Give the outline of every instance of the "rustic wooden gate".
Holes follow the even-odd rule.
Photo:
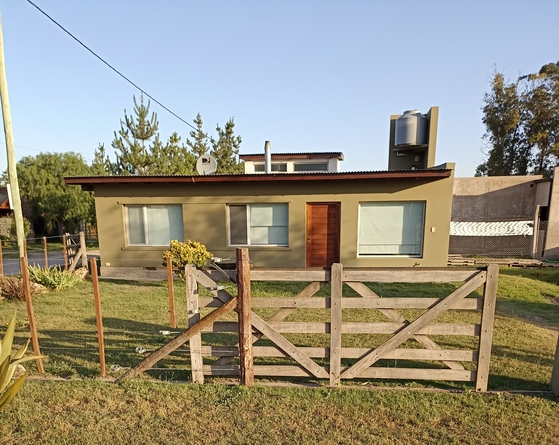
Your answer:
[[[341,264],[334,264],[330,270],[288,269],[253,269],[239,277],[239,288],[250,289],[250,281],[311,282],[294,297],[273,298],[252,296],[249,313],[239,317],[239,321],[218,321],[217,312],[228,313],[237,305],[236,299],[204,272],[191,267],[186,268],[189,329],[181,334],[182,342],[189,340],[193,383],[203,383],[205,376],[242,375],[248,365],[255,376],[304,377],[314,379],[328,379],[330,386],[336,386],[344,379],[389,379],[467,381],[475,382],[475,391],[487,391],[498,273],[498,266],[492,265],[479,269],[344,269]],[[364,283],[464,283],[445,298],[408,297],[381,297]],[[236,333],[243,329],[251,334],[249,342],[227,347],[203,344],[201,334],[205,332]],[[384,320],[358,321],[344,320],[344,314],[352,310],[378,312]],[[476,322],[453,322],[441,319],[451,311],[462,311],[466,321],[474,317]],[[456,337],[473,337],[476,344],[469,349],[450,345]],[[356,336],[383,339],[376,344],[355,346],[351,341]],[[198,297],[198,283],[210,290],[212,297]],[[413,362],[413,367],[387,366],[386,361]],[[330,295],[317,297],[316,293],[329,282]],[[199,310],[212,308],[220,308],[201,319]],[[328,314],[328,320],[316,320],[316,311]],[[313,318],[293,317],[309,309]],[[314,335],[319,340],[314,344],[308,344],[308,338]],[[297,334],[305,334],[306,343],[297,340]],[[199,324],[214,313],[211,323]],[[241,366],[234,362],[238,357],[241,349]],[[471,296],[482,286],[481,295]],[[349,297],[348,287],[356,293]]]

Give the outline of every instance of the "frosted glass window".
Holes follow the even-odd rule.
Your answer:
[[[376,202],[374,203],[361,203],[359,211],[359,230],[358,251],[359,255],[397,255],[418,256],[422,255],[424,228],[424,216],[425,202]]]
[[[171,240],[184,241],[184,233],[182,215],[182,206],[178,205],[154,205],[152,206],[126,206],[127,219],[128,241],[128,245],[141,245],[168,246]]]
[[[251,205],[230,205],[229,210],[230,232],[230,245],[263,245],[284,246],[288,245],[288,204],[253,204]]]

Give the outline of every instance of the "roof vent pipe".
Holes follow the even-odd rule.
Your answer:
[[[271,157],[270,142],[266,140],[265,145],[265,154],[264,159],[265,169],[265,173],[267,174],[271,173]]]

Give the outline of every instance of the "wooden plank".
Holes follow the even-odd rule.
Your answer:
[[[166,344],[155,351],[147,357],[135,367],[131,369],[116,381],[120,381],[132,378],[153,366],[157,362],[181,346],[193,336],[201,332],[206,326],[210,325],[223,316],[227,314],[236,308],[237,300],[238,299],[234,298],[201,319],[199,323],[190,327]]]
[[[405,368],[390,368],[372,367],[366,369],[357,376],[358,378],[381,379],[394,379],[417,380],[433,380],[456,381],[475,381],[475,371],[465,370],[437,369]]]
[[[300,298],[290,297],[280,298],[254,297],[252,300],[252,308],[259,307],[257,308],[266,307],[273,307],[293,309],[304,308],[312,308],[325,309],[330,307],[330,298],[319,297],[309,298]]]
[[[272,341],[287,354],[298,362],[302,366],[318,378],[327,378],[329,377],[328,373],[311,359],[300,351],[299,351],[297,347],[290,342],[277,332],[260,317],[252,312],[252,325],[265,336]]]
[[[188,320],[188,326],[192,327],[201,321],[198,302],[198,284],[196,278],[196,267],[193,265],[186,265],[184,269],[185,277],[185,285]],[[190,338],[189,342],[191,366],[191,375],[192,383],[199,384],[204,384],[202,349],[202,345],[201,332]]]
[[[357,298],[343,298],[342,303],[342,309],[428,309],[443,300],[443,298],[388,297],[384,297],[373,301],[369,299]],[[272,298],[262,297],[253,297],[252,302],[252,308],[273,307],[280,307],[293,309],[302,308],[326,309],[330,308],[330,298],[324,297],[307,298],[285,297]],[[461,310],[478,310],[483,308],[483,299],[479,298],[466,298],[455,305],[452,309]],[[209,299],[206,300],[210,303]]]
[[[382,299],[374,292],[363,283],[359,282],[346,282],[350,287],[361,295],[365,301],[373,300],[376,302]],[[440,346],[436,342],[424,335],[417,334],[412,337],[423,346],[429,349],[440,349]],[[396,311],[391,309],[380,309],[380,312],[386,316],[400,323],[406,323],[409,321]],[[443,363],[451,369],[464,369],[464,367],[461,363],[443,360]],[[457,302],[456,307],[469,299],[465,299]]]
[[[228,302],[234,297],[220,285],[212,279],[203,271],[197,269],[196,274],[196,279],[198,283],[199,283],[207,289],[210,290],[215,297],[224,303]]]
[[[363,372],[367,368],[377,361],[382,355],[388,351],[396,348],[414,335],[444,312],[453,307],[454,303],[464,298],[486,281],[486,273],[480,272],[466,282],[458,289],[447,297],[441,302],[412,322],[370,353],[342,373],[342,378],[353,378]]]
[[[555,396],[559,396],[559,341],[558,339],[556,350],[553,366],[552,370],[551,381],[551,389]]]
[[[455,323],[432,323],[417,330],[417,335],[423,336],[428,335],[445,335],[468,336],[479,336],[481,330],[479,324]],[[342,324],[342,334],[394,334],[403,329],[409,327],[410,323],[392,323],[388,322],[370,323],[346,322]],[[286,333],[287,329],[283,327],[278,327],[278,332]],[[424,339],[417,341],[421,343]],[[411,336],[416,340],[415,336]],[[427,343],[423,346],[427,347]]]
[[[331,300],[330,345],[329,368],[329,375],[330,379],[329,384],[331,387],[340,385],[341,363],[342,331],[342,282],[343,266],[339,263],[334,263],[331,268]]]
[[[309,372],[303,368],[298,366],[280,365],[255,365],[255,375],[260,376],[276,376],[299,377],[315,377]],[[321,368],[324,374],[329,374],[325,368]]]
[[[420,268],[414,269],[410,268],[400,269],[346,269],[344,271],[344,281],[369,282],[385,283],[402,282],[414,283],[433,282],[460,282],[468,280],[480,272],[478,269],[444,268]]]
[[[210,323],[204,326],[204,328],[200,331],[203,333],[213,332],[214,333],[238,333],[238,322],[227,322],[215,321],[217,322]]]
[[[247,248],[237,248],[236,252],[237,264],[238,311],[239,335],[240,381],[241,384],[250,387],[254,385],[254,371],[253,366],[252,343],[251,304],[250,265]]]
[[[486,392],[488,387],[489,367],[491,351],[496,301],[499,269],[498,265],[492,264],[487,267],[487,280],[484,289],[484,305],[481,320],[481,332],[479,342],[479,357],[477,369],[476,386],[476,391]]]
[[[298,282],[321,281],[326,282],[330,281],[330,271],[323,269],[297,269],[283,268],[267,269],[253,268],[251,271],[251,281],[277,281]]]
[[[367,308],[374,309],[427,309],[434,306],[443,300],[443,298],[387,297],[372,300],[368,298],[343,298],[342,305],[342,309],[363,309]],[[453,306],[452,310],[480,310],[483,306],[483,298],[465,298]],[[347,284],[353,283],[349,281]]]

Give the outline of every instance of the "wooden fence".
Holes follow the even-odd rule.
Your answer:
[[[234,297],[202,270],[186,266],[186,294],[189,316],[189,328],[170,342],[154,352],[120,379],[130,378],[145,370],[188,341],[191,359],[192,381],[203,384],[204,376],[240,375],[242,383],[251,385],[255,376],[294,377],[328,380],[330,386],[340,385],[341,380],[368,379],[440,380],[475,382],[476,391],[485,392],[487,388],[499,266],[493,265],[477,269],[344,269],[341,264],[334,264],[330,270],[296,269],[250,269],[247,250],[239,248],[237,262],[238,297]],[[370,283],[463,283],[445,298],[381,297],[365,284]],[[250,283],[259,281],[310,282],[296,297],[275,298],[251,296]],[[239,344],[230,347],[203,345],[202,333],[239,333]],[[345,321],[345,310],[378,311],[385,320],[360,321]],[[476,314],[477,322],[440,321],[449,311]],[[468,349],[447,346],[457,337],[474,337],[475,346]],[[298,344],[297,334],[303,334],[305,339],[316,335],[317,345]],[[236,309],[238,313],[238,321],[219,321],[223,316]],[[315,295],[327,282],[331,288],[328,296]],[[198,285],[203,286],[213,295],[209,298],[199,296]],[[300,314],[308,310],[314,316],[307,319],[299,315],[296,321],[290,321],[295,313]],[[316,310],[327,313],[328,321],[316,321]],[[413,367],[386,366],[388,360],[392,363],[413,363]],[[214,310],[202,318],[200,311]],[[353,296],[344,295],[347,289],[352,289]],[[478,298],[471,294],[481,287]]]
[[[80,232],[76,235],[72,235],[67,233],[62,236],[64,260],[64,264],[65,270],[73,271],[81,259],[81,267],[88,268],[86,245],[85,232]]]

